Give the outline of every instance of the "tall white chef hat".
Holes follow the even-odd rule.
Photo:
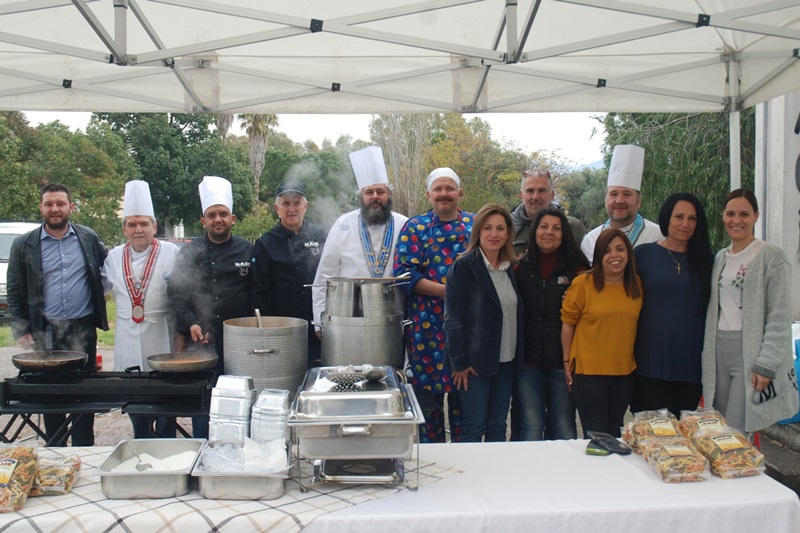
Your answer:
[[[155,218],[153,205],[149,186],[147,182],[140,180],[134,180],[126,183],[123,204],[123,217],[136,216],[147,216]]]
[[[232,187],[230,182],[223,178],[215,176],[205,176],[199,186],[200,199],[203,213],[211,206],[220,204],[226,206],[232,213],[233,209]]]
[[[607,186],[620,186],[640,191],[642,178],[645,150],[639,146],[631,145],[617,145],[614,149],[608,176]]]
[[[349,156],[358,185],[359,191],[366,187],[381,184],[389,184],[388,177],[383,157],[382,149],[377,146],[372,146],[350,153]]]
[[[451,168],[447,167],[442,167],[434,170],[429,174],[426,180],[427,189],[430,190],[433,184],[437,179],[444,178],[448,178],[454,181],[457,187],[461,188],[461,182],[459,177]]]

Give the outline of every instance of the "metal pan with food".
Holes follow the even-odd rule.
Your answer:
[[[80,369],[88,362],[88,354],[84,352],[56,350],[48,350],[46,351],[36,351],[17,354],[12,356],[12,362],[15,367],[24,372],[45,372],[54,373]]]
[[[194,372],[212,369],[216,366],[218,357],[215,353],[202,351],[188,351],[186,352],[175,352],[152,355],[147,357],[147,362],[151,369],[162,372],[180,373],[181,372]]]

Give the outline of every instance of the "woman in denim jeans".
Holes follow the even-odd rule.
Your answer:
[[[565,292],[577,274],[589,268],[589,262],[575,243],[567,218],[561,210],[552,205],[538,211],[532,221],[529,249],[514,269],[524,309],[524,355],[515,377],[517,407],[521,410],[520,440],[543,440],[545,426],[549,425],[555,439],[575,439],[577,435],[574,405],[567,387],[562,359],[561,332],[561,306]]]

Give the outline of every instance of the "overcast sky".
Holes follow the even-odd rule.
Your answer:
[[[592,118],[600,113],[547,113],[513,114],[486,113],[477,115],[465,115],[467,119],[477,116],[491,125],[493,139],[500,141],[509,141],[526,151],[542,150],[555,151],[579,165],[589,164],[602,159],[601,148],[603,139],[602,124]],[[343,133],[349,134],[353,139],[369,140],[368,124],[372,116],[367,114],[351,115],[302,115],[280,114],[278,129],[294,141],[301,143],[310,138],[320,146],[325,137],[333,142]],[[32,125],[58,120],[73,129],[85,129],[91,113],[73,112],[24,112]],[[600,132],[593,135],[595,127]]]

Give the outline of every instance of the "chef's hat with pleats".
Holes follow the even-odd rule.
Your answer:
[[[359,191],[369,186],[383,184],[389,185],[388,177],[383,157],[382,149],[377,146],[372,146],[350,153],[349,156],[358,185]]]
[[[233,209],[232,189],[231,184],[228,180],[215,176],[205,176],[199,186],[202,210],[204,214],[208,208],[214,205],[225,205],[232,213]]]
[[[608,175],[608,180],[607,185],[624,187],[640,191],[642,178],[645,150],[639,146],[631,145],[617,145],[614,149]]]
[[[123,203],[123,217],[136,216],[147,216],[155,218],[153,205],[149,186],[147,182],[140,180],[134,180],[126,183],[125,192]]]

